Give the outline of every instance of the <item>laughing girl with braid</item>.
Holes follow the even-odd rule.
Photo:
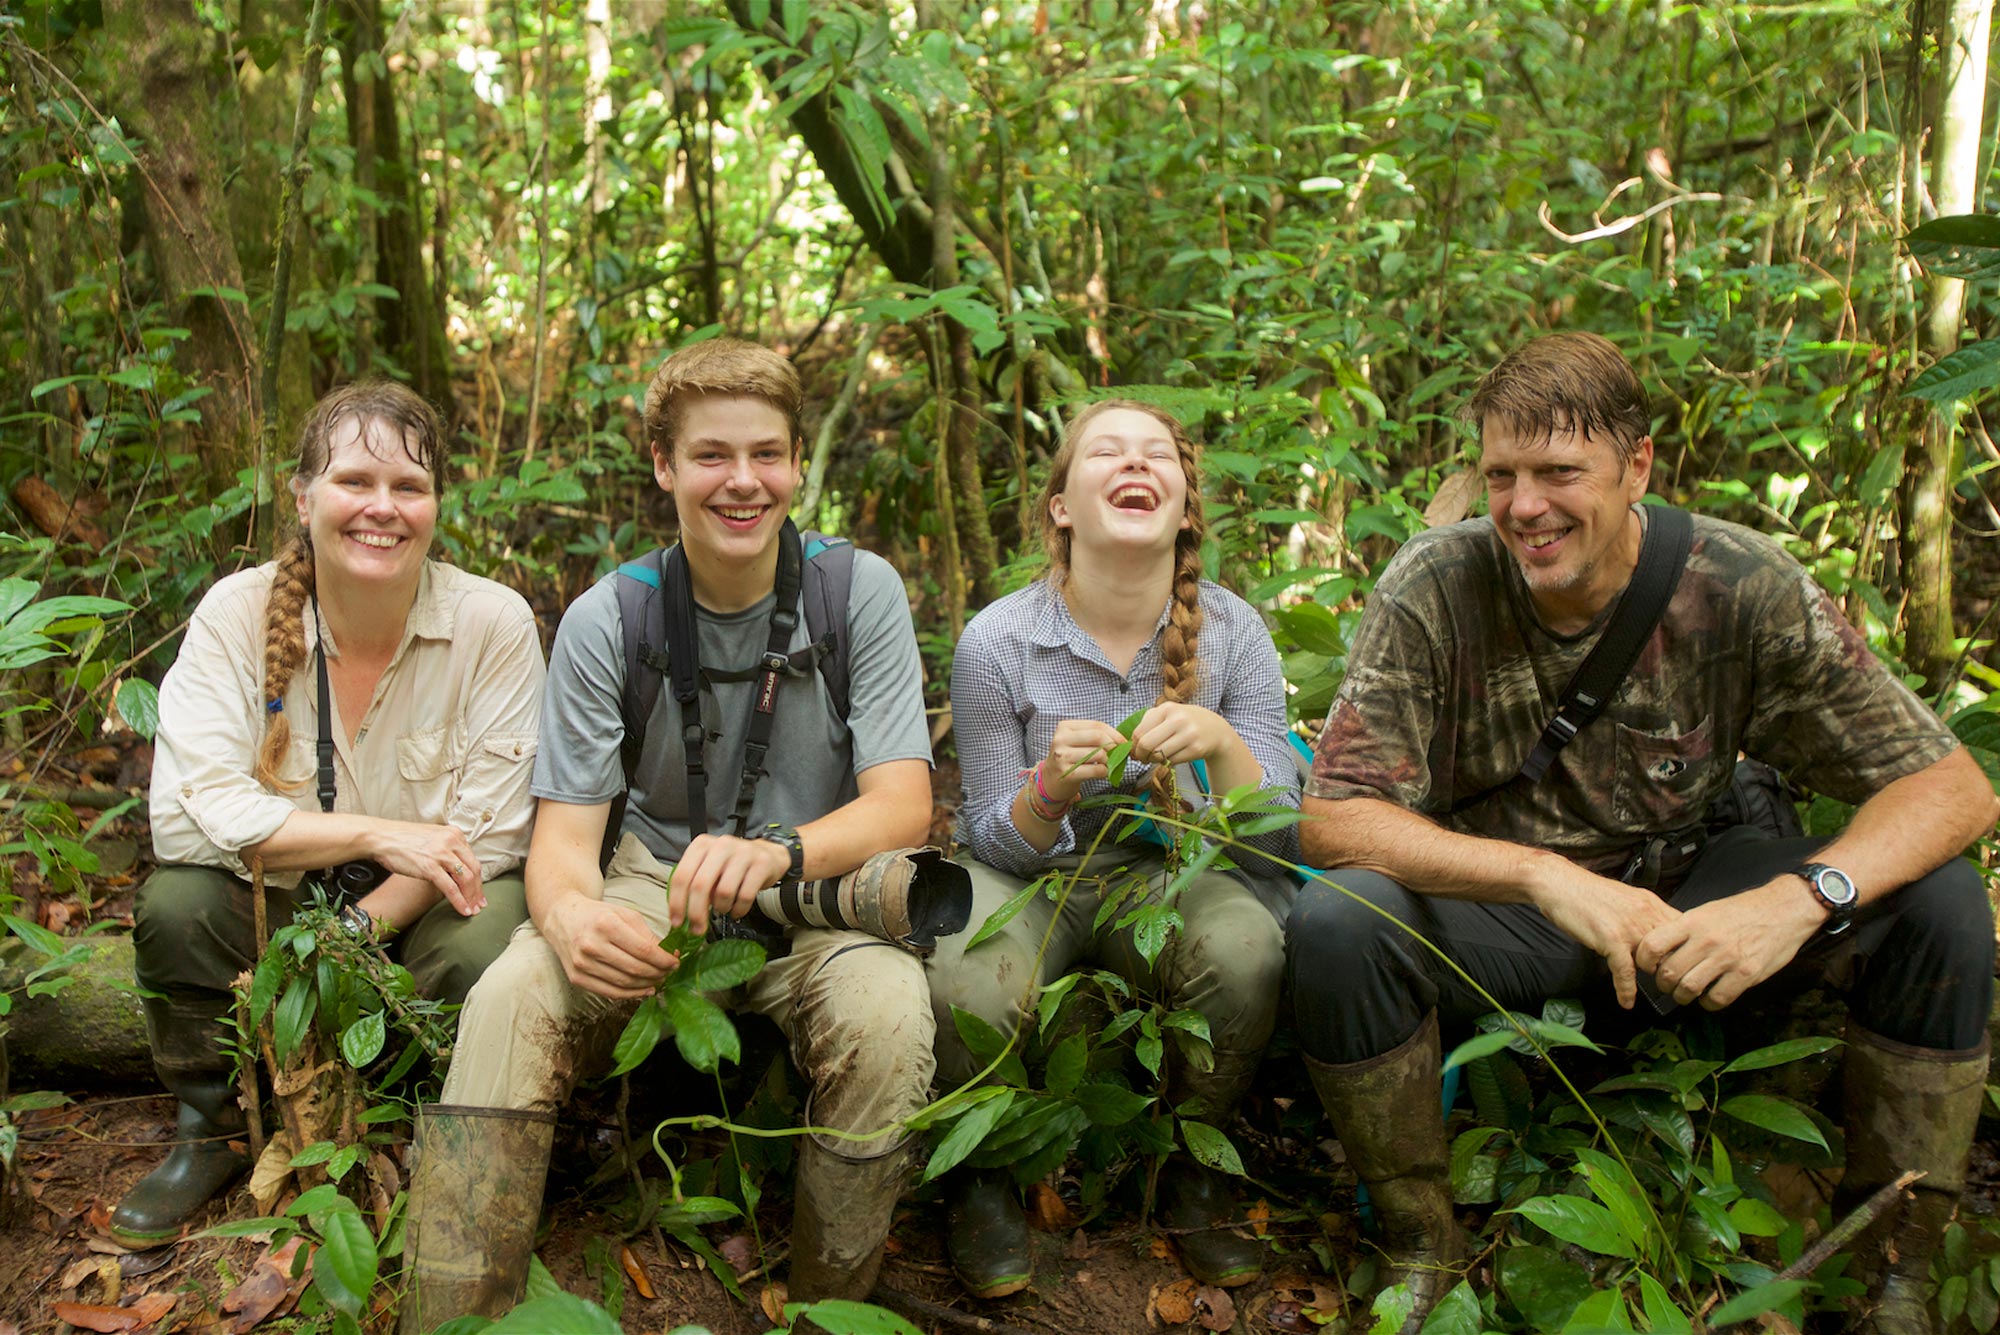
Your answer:
[[[164,1163],[126,1194],[111,1218],[113,1235],[135,1247],[167,1241],[249,1166],[230,1142],[246,1130],[224,1049],[233,977],[257,962],[250,875],[261,864],[270,926],[284,925],[317,882],[349,931],[388,942],[425,995],[457,1003],[526,915],[520,868],[533,813],[529,791],[544,668],[538,633],[525,600],[504,586],[428,559],[447,465],[438,415],[418,395],[390,381],[338,388],[316,404],[302,430],[293,488],[298,528],[274,562],[223,579],[201,602],[163,686],[149,809],[158,867],[135,906],[136,964],[158,1075],[180,1102],[176,1143]]]
[[[1203,514],[1196,448],[1174,418],[1137,401],[1093,404],[1073,420],[1053,463],[1040,518],[1049,565],[1045,578],[990,605],[969,627],[957,646],[950,691],[965,793],[959,829],[976,895],[968,931],[943,942],[930,964],[940,1080],[963,1083],[981,1067],[959,1038],[951,1008],[972,1012],[1005,1034],[1032,1020],[1040,988],[1086,962],[1113,970],[1172,1007],[1197,1009],[1210,1024],[1213,1064],[1173,1042],[1167,1049],[1168,1100],[1186,1114],[1222,1127],[1249,1084],[1274,1024],[1283,964],[1282,924],[1291,900],[1290,881],[1269,862],[1236,850],[1237,870],[1207,870],[1183,887],[1174,903],[1185,923],[1150,967],[1116,919],[1095,930],[1101,889],[1140,875],[1157,898],[1171,875],[1158,845],[1113,842],[1131,817],[1080,801],[1109,791],[1108,752],[1124,740],[1114,726],[1145,705],[1124,786],[1163,807],[1200,789],[1219,794],[1246,786],[1279,790],[1298,803],[1278,657],[1258,612],[1202,575]],[[948,1181],[949,1243],[955,1270],[970,1293],[991,1298],[1018,1291],[1031,1277],[1029,1239],[1018,1194],[1005,1174],[961,1169]],[[1177,1153],[1159,1174],[1159,1218],[1175,1229],[1187,1269],[1207,1284],[1245,1284],[1261,1270],[1261,1250],[1248,1234],[1226,1226],[1243,1215],[1220,1175]],[[1045,871],[1075,869],[1102,832],[1096,851],[1061,906],[1037,895],[998,933],[968,952],[964,945],[987,917]],[[1290,826],[1246,841],[1276,857],[1296,857],[1296,831]]]

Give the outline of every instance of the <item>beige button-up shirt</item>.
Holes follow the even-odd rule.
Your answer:
[[[336,811],[461,828],[488,879],[520,865],[528,845],[534,807],[529,791],[545,668],[533,614],[517,592],[449,565],[426,561],[401,643],[379,682],[351,746],[334,702]],[[252,777],[267,715],[262,699],[264,618],[275,567],[269,564],[222,579],[202,601],[162,687],[149,810],[155,851],[160,862],[215,866],[248,877],[241,851],[271,837],[293,811],[316,812],[317,677],[313,659],[319,640],[309,605],[303,622],[308,655],[283,696],[292,738],[279,778],[297,786],[272,790]],[[302,873],[269,873],[271,884],[295,885]],[[327,652],[340,653],[329,633]]]

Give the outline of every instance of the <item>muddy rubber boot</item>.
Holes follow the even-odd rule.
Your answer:
[[[181,1073],[173,1075],[168,1088],[180,1098],[175,1144],[161,1164],[129,1190],[112,1213],[109,1232],[123,1246],[141,1249],[157,1247],[175,1239],[209,1202],[239,1180],[251,1168],[247,1153],[231,1148],[230,1139],[245,1137],[246,1120],[227,1072]]]
[[[1245,1216],[1228,1177],[1193,1160],[1176,1156],[1163,1162],[1158,1179],[1157,1221],[1168,1228],[1201,1230],[1171,1235],[1187,1271],[1201,1283],[1234,1288],[1252,1281],[1263,1271],[1264,1251],[1260,1242],[1230,1226]],[[1253,1079],[1262,1053],[1215,1049],[1209,1071],[1196,1071],[1190,1061],[1176,1058],[1170,1070],[1170,1098],[1180,1113],[1224,1130]]]
[[[826,1149],[815,1137],[807,1136],[799,1155],[788,1289],[790,1300],[807,1302],[833,1298],[863,1301],[875,1287],[886,1237],[908,1176],[909,1154],[903,1146],[869,1159],[849,1159]]]
[[[1409,1039],[1390,1052],[1356,1063],[1334,1065],[1306,1058],[1311,1079],[1356,1176],[1366,1185],[1382,1232],[1381,1246],[1389,1262],[1382,1288],[1407,1283],[1416,1301],[1402,1329],[1403,1335],[1416,1335],[1431,1310],[1457,1278],[1452,1268],[1461,1260],[1465,1244],[1454,1213],[1439,1086],[1441,1058],[1436,1014],[1432,1011]]]
[[[1910,1199],[1899,1209],[1893,1207],[1855,1242],[1851,1276],[1869,1285],[1854,1330],[1889,1335],[1929,1335],[1933,1328],[1927,1300],[1931,1259],[1964,1185],[1968,1153],[1985,1092],[1987,1047],[1958,1053],[1910,1048],[1849,1024],[1843,1069],[1847,1166],[1833,1207],[1838,1220],[1905,1171],[1920,1170],[1927,1174],[1909,1187]]]
[[[230,1060],[219,1045],[224,1033],[233,1032],[229,995],[156,988],[141,1001],[156,1072],[162,1086],[179,1100],[175,1143],[164,1161],[130,1190],[111,1214],[109,1232],[123,1246],[146,1249],[174,1240],[205,1206],[249,1170],[248,1155],[230,1148],[229,1140],[246,1136],[247,1119],[239,1103]]]
[[[1031,1240],[1021,1198],[1010,1175],[1002,1171],[961,1168],[947,1175],[947,1246],[953,1270],[965,1290],[976,1298],[993,1299],[1011,1295],[1025,1289],[1032,1279],[1033,1265]]]
[[[424,1335],[445,1321],[463,1315],[500,1316],[520,1301],[528,1275],[555,1129],[554,1114],[456,1105],[429,1105],[419,1109],[413,1171],[406,1226],[405,1264],[408,1287],[402,1302],[398,1329],[401,1335]]]

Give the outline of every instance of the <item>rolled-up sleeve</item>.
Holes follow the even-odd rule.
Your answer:
[[[529,789],[538,743],[542,695],[546,673],[533,616],[524,602],[510,598],[487,625],[466,705],[465,722],[468,748],[459,790],[447,819],[466,834],[485,877],[500,875],[520,865],[526,856],[535,808]]]
[[[1272,640],[1254,610],[1243,605],[1250,618],[1234,628],[1232,662],[1218,712],[1250,749],[1262,771],[1261,787],[1294,810],[1300,805],[1299,773],[1288,738],[1285,689],[1280,661]],[[1299,844],[1296,824],[1245,837],[1244,842],[1262,852],[1287,861],[1297,860]]]
[[[235,646],[261,639],[261,628],[248,627],[249,601],[220,587],[195,613],[174,664],[162,682],[149,807],[155,855],[160,862],[213,866],[247,877],[242,849],[259,844],[276,832],[296,808],[294,803],[263,788],[252,776],[265,728],[260,702],[261,656],[245,654]]]
[[[1028,761],[1026,730],[1013,705],[1006,666],[1001,660],[1006,637],[988,634],[977,619],[963,633],[954,656],[951,683],[953,731],[957,741],[965,799],[960,825],[962,837],[977,860],[1017,876],[1031,876],[1051,857],[1071,851],[1076,844],[1068,815],[1064,818],[1055,843],[1046,854],[1032,847],[1015,826],[1011,808]]]

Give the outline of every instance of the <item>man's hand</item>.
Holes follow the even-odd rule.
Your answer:
[[[1527,888],[1530,902],[1560,930],[1607,960],[1620,1006],[1630,1009],[1638,997],[1635,949],[1651,934],[1668,928],[1682,915],[1653,893],[1592,873],[1552,853],[1540,863],[1538,879]]]
[[[538,928],[557,954],[571,983],[593,993],[618,1000],[642,999],[652,994],[662,979],[679,964],[677,957],[661,950],[653,931],[635,910],[571,892],[545,912]]]
[[[779,882],[790,868],[789,851],[772,841],[703,834],[693,839],[674,870],[668,897],[669,924],[677,927],[684,919],[697,935],[705,934],[712,912],[740,918],[754,905],[758,892]]]
[[[1655,975],[1660,987],[1682,1005],[1699,998],[1705,1009],[1720,1010],[1783,968],[1824,924],[1827,916],[1799,876],[1788,873],[1758,888],[1692,908],[1649,932],[1634,952],[1637,965]]]

